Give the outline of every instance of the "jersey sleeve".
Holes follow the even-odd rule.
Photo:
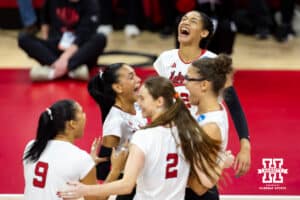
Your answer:
[[[145,155],[146,155],[148,151],[149,152],[151,144],[151,140],[148,139],[151,139],[147,137],[147,135],[144,130],[138,130],[140,131],[136,131],[133,136],[131,142],[130,140],[131,144],[135,144],[137,146],[142,150]]]
[[[166,69],[165,65],[163,61],[164,61],[164,57],[166,57],[166,53],[164,51],[155,61],[153,64],[153,66],[155,70],[158,74],[158,75],[163,76],[164,76]]]
[[[85,151],[81,150],[80,154],[80,159],[78,161],[78,165],[77,163],[79,175],[80,180],[84,179],[92,169],[95,165],[95,163],[91,156]]]
[[[117,116],[110,118],[106,118],[106,119],[103,125],[103,136],[107,136],[111,135],[116,136],[121,138],[122,134],[122,129],[121,131],[122,123],[124,123],[124,120]]]

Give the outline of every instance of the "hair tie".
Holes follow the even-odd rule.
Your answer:
[[[50,120],[53,120],[52,112],[51,109],[48,108],[46,109],[48,116],[49,114]]]
[[[173,103],[177,103],[176,102],[179,97],[179,95],[176,91],[173,96]]]

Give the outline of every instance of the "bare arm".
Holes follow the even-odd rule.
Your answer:
[[[141,149],[140,149],[135,145],[131,145],[128,160],[126,164],[123,179],[109,183],[101,184],[103,185],[86,185],[76,182],[69,184],[75,187],[64,191],[59,191],[58,195],[63,198],[69,199],[74,198],[79,198],[85,196],[91,196],[106,197],[110,195],[119,194],[128,194],[132,191],[135,186],[136,180],[144,165],[145,160],[145,156]]]

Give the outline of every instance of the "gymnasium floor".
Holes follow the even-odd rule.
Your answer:
[[[228,171],[229,178],[221,186],[222,199],[300,199],[300,157],[296,152],[300,152],[300,148],[297,144],[300,130],[299,123],[299,114],[300,110],[298,103],[300,98],[297,81],[300,77],[300,42],[299,38],[284,44],[278,44],[274,40],[258,41],[252,37],[239,35],[237,39],[233,57],[236,70],[235,85],[247,116],[252,142],[252,166],[248,174],[239,178],[235,178],[232,169]],[[37,64],[28,58],[18,48],[16,44],[16,31],[0,31],[0,99],[1,111],[0,120],[2,125],[0,133],[1,141],[0,161],[1,165],[0,199],[22,199],[22,196],[14,195],[23,193],[24,182],[22,173],[21,157],[24,146],[28,140],[34,137],[39,113],[55,100],[62,98],[73,98],[82,104],[87,114],[88,121],[84,138],[76,143],[82,148],[88,150],[93,138],[101,134],[100,115],[99,110],[86,91],[86,83],[77,81],[63,80],[51,83],[31,83],[28,77],[28,68]],[[113,50],[120,49],[158,54],[162,51],[173,47],[173,38],[162,40],[155,34],[146,32],[136,39],[125,39],[122,32],[116,32],[109,39],[109,45],[107,50]],[[138,62],[143,59],[138,57],[106,56],[99,59],[100,63],[123,61],[131,63]],[[272,169],[279,171],[276,175],[281,183],[263,183],[263,175],[259,171]],[[239,147],[234,128],[231,123],[229,148],[236,152]],[[263,167],[263,158],[282,158],[283,164]],[[137,68],[137,73],[145,77],[153,73],[151,66],[147,68]]]

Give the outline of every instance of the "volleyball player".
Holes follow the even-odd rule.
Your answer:
[[[133,68],[127,64],[123,63],[116,63],[110,65],[101,73],[92,79],[89,83],[89,92],[101,108],[103,125],[103,135],[102,144],[99,157],[109,157],[113,148],[119,151],[123,148],[125,142],[130,140],[135,131],[146,124],[146,119],[142,117],[141,112],[136,103],[138,91],[141,80],[136,74]],[[104,182],[110,182],[119,178],[120,174],[120,171],[112,170],[111,172],[111,167],[117,167],[109,164],[110,162],[99,163],[97,167],[98,178],[106,181]],[[133,198],[134,190],[132,194],[117,197],[118,200],[124,199],[128,200]],[[123,159],[122,155],[119,159]]]
[[[74,145],[74,140],[82,137],[86,120],[86,116],[80,105],[76,102],[72,100],[59,100],[50,107],[44,110],[40,115],[36,138],[27,144],[24,153],[23,160],[25,183],[24,199],[29,200],[41,200],[39,199],[50,200],[59,199],[56,194],[58,189],[64,189],[66,181],[79,181],[86,184],[96,184],[96,174],[95,163],[91,156],[86,152]],[[93,197],[89,197],[88,199],[96,199]]]
[[[190,95],[190,103],[195,106],[196,106],[197,110],[195,114],[195,117],[201,126],[209,136],[221,142],[221,149],[223,153],[226,149],[228,140],[228,120],[226,110],[223,105],[219,101],[219,97],[225,84],[227,74],[231,73],[233,69],[232,66],[232,61],[230,57],[222,54],[215,58],[204,58],[193,62],[188,68],[185,78],[185,85]],[[205,193],[202,189],[201,185],[197,184],[197,180],[190,179],[190,186],[200,197],[196,195],[189,189],[187,189],[186,198],[191,200],[196,199],[218,199],[218,191]]]
[[[217,55],[205,49],[206,48],[213,34],[213,24],[210,18],[202,12],[194,11],[190,11],[183,16],[178,26],[178,33],[179,49],[174,49],[163,52],[154,63],[154,68],[159,75],[170,79],[173,83],[177,91],[190,109],[193,114],[196,110],[196,108],[190,104],[189,98],[189,94],[183,83],[184,81],[184,76],[186,75],[188,66],[194,61],[206,57],[213,58]],[[228,74],[224,88],[224,98],[225,102],[228,107],[240,140],[240,144],[241,146],[240,151],[237,155],[235,164],[236,176],[244,175],[250,169],[250,143],[247,122],[236,92],[233,86],[232,73]]]

